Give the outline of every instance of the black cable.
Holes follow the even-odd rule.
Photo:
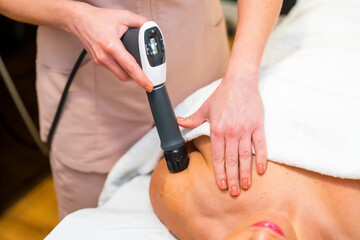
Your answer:
[[[85,49],[81,52],[81,53],[76,62],[70,74],[66,84],[60,100],[59,104],[52,123],[49,131],[46,143],[49,149],[51,148],[51,144],[53,136],[55,132],[58,122],[60,118],[63,107],[65,103],[66,98],[71,84],[82,62],[84,58],[87,53]]]
[[[284,0],[282,6],[280,14],[283,15],[287,15],[296,3],[296,0]]]

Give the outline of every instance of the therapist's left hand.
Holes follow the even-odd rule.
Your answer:
[[[192,115],[186,118],[178,118],[179,125],[186,128],[194,128],[200,125],[205,121],[210,122],[210,133],[212,145],[212,159],[217,183],[220,189],[229,189],[231,196],[237,196],[240,192],[240,185],[243,189],[247,189],[251,186],[252,154],[252,142],[255,148],[257,172],[262,175],[265,171],[267,163],[267,151],[264,130],[264,113],[262,100],[258,90],[257,83],[258,73],[244,73],[237,77],[226,75],[219,86],[197,111]]]

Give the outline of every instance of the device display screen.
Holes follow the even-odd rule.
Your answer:
[[[153,55],[158,54],[159,51],[158,50],[157,44],[158,45],[155,39],[156,38],[151,38],[150,40],[151,54]]]
[[[145,32],[145,46],[147,55],[149,62],[152,67],[160,65],[165,62],[165,48],[162,36],[159,29],[156,27],[152,27],[154,28],[147,29]]]

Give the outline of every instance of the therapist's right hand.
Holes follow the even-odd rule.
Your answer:
[[[146,18],[125,10],[120,10],[100,8],[85,4],[80,3],[74,12],[71,30],[69,30],[79,38],[95,63],[105,67],[118,77],[122,81],[134,80],[147,91],[151,92],[153,88],[151,81],[146,76],[134,58],[125,48],[120,39],[129,28],[132,27],[140,28],[145,22],[150,21]]]

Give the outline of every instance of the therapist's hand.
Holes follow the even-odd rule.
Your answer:
[[[244,189],[248,189],[251,184],[252,156],[252,143],[253,143],[256,155],[256,164],[258,173],[262,175],[265,171],[267,163],[267,153],[264,129],[264,113],[262,100],[258,90],[257,83],[258,73],[243,73],[237,79],[229,74],[225,77],[219,86],[209,98],[204,103],[197,112],[186,118],[178,118],[178,122],[182,127],[191,128],[197,127],[205,121],[210,122],[210,129],[212,148],[212,158],[217,184],[222,189],[228,188],[231,195],[236,197],[240,192],[240,186]]]
[[[70,31],[77,36],[82,42],[85,48],[92,58],[95,63],[105,67],[118,77],[120,80],[125,81],[132,79],[135,81],[148,92],[152,91],[153,86],[151,82],[146,76],[132,55],[128,52],[126,50],[120,39],[127,30],[131,27],[140,27],[149,20],[146,18],[128,11],[123,10],[107,9],[95,7],[84,3],[79,3],[72,16],[73,18],[73,24]]]

